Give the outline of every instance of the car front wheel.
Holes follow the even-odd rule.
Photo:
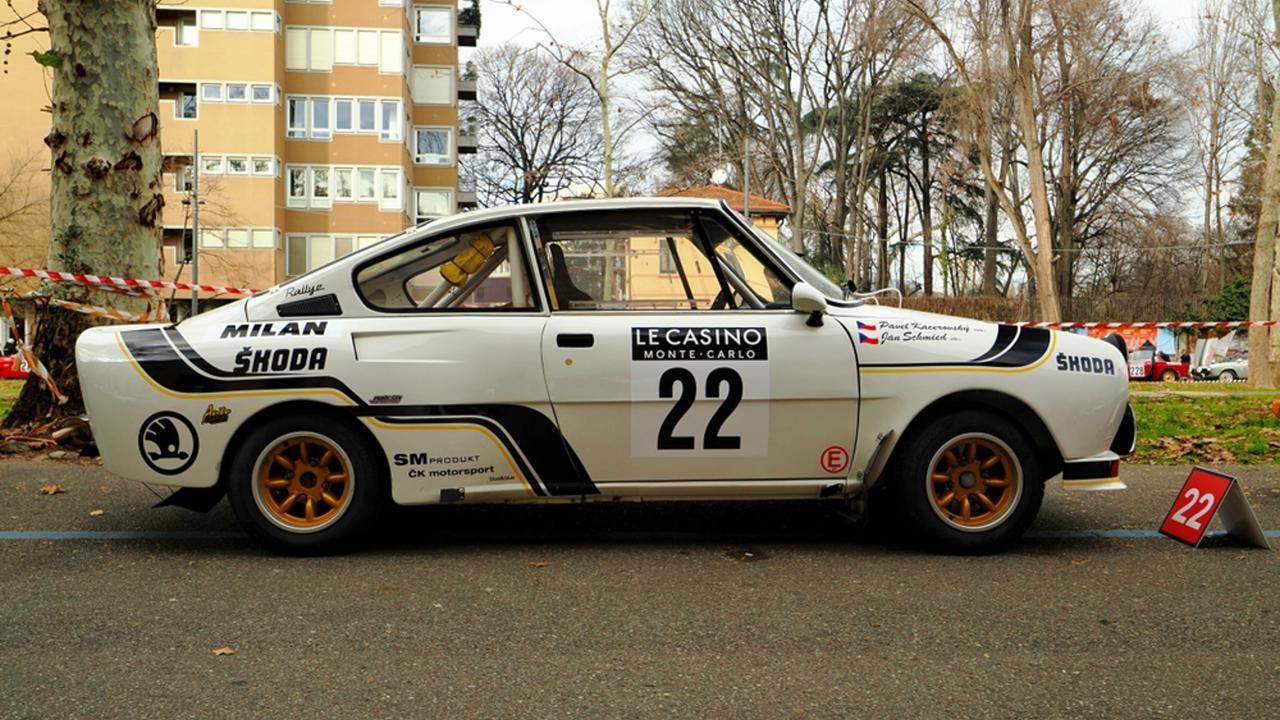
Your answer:
[[[383,484],[377,459],[366,440],[355,430],[342,422],[319,416],[277,418],[251,432],[236,453],[229,468],[228,487],[229,501],[240,523],[252,535],[277,552],[304,554],[339,551],[351,548],[372,519],[383,498]]]
[[[1034,520],[1043,499],[1044,479],[1032,444],[1018,427],[1000,415],[981,411],[963,411],[940,417],[906,437],[897,454],[897,477],[892,479],[895,500],[919,541],[942,552],[980,553],[1001,551],[1023,534]]]
[[[1234,382],[1237,378],[1235,372],[1231,370],[1225,370],[1220,374],[1219,379],[1226,382]]]

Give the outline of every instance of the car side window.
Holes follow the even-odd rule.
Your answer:
[[[768,289],[764,266],[753,260],[754,255],[714,222],[705,226],[685,211],[600,211],[596,212],[547,214],[536,222],[540,264],[556,310],[719,310],[743,307],[765,307],[776,299]],[[714,226],[715,240],[710,243],[707,228]]]
[[[441,311],[526,310],[537,309],[536,293],[530,280],[518,229],[511,224],[468,229],[455,233],[432,236],[361,265],[356,272],[356,288],[363,300],[373,308],[391,311]]]

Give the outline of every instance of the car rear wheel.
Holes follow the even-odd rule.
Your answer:
[[[1180,378],[1177,372],[1173,370],[1165,370],[1160,377],[1163,382],[1175,382]]]
[[[352,548],[383,502],[385,484],[376,458],[365,439],[349,425],[321,416],[292,417],[273,419],[251,432],[236,452],[229,469],[228,496],[239,522],[249,533],[277,552],[301,554],[341,551]]]
[[[1219,375],[1219,379],[1226,382],[1234,382],[1237,378],[1235,372],[1231,370],[1225,370]]]
[[[1016,425],[999,415],[982,411],[961,411],[938,418],[906,438],[896,454],[897,477],[893,478],[894,499],[918,540],[937,551],[960,553],[983,553],[1003,550],[1025,532],[1038,512],[1043,497],[1044,481],[1033,445]]]

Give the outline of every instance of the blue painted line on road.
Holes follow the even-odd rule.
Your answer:
[[[121,541],[152,540],[220,540],[245,538],[243,533],[226,531],[222,532],[216,531],[200,532],[184,531],[0,531],[0,541],[27,540],[98,540]]]

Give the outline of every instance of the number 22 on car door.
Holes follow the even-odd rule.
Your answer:
[[[762,456],[769,452],[769,417],[770,379],[768,335],[766,327],[633,327],[631,331],[631,456],[667,457]]]

